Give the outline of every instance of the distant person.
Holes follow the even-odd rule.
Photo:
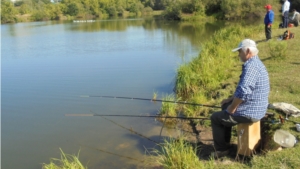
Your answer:
[[[238,124],[243,123],[251,123],[259,121],[265,116],[267,110],[268,104],[268,98],[270,90],[269,78],[267,70],[263,63],[258,56],[258,50],[254,41],[250,39],[245,39],[238,45],[239,46],[231,51],[235,52],[238,51],[238,55],[240,59],[243,63],[242,70],[240,77],[239,82],[234,93],[232,97],[226,99],[221,102],[222,106],[222,111],[217,112],[213,113],[210,117],[215,150],[217,150],[211,155],[215,158],[226,156],[229,152],[230,147],[231,131],[232,127]],[[255,134],[261,135],[258,130]]]
[[[271,5],[266,5],[265,8],[267,12],[264,19],[265,29],[265,33],[266,39],[267,41],[271,39],[271,37],[272,29],[271,31],[273,20],[274,22],[274,12],[270,9],[272,8]]]
[[[287,28],[288,26],[289,20],[288,22],[289,18],[290,2],[287,0],[283,0],[284,4],[283,2],[282,9],[282,16],[283,28]]]
[[[296,26],[298,26],[300,21],[300,16],[299,12],[298,12],[294,9],[291,11],[293,12],[293,16],[291,18],[289,23],[292,23]]]

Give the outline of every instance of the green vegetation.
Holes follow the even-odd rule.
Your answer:
[[[203,162],[199,161],[197,154],[197,148],[192,148],[194,147],[190,144],[184,141],[184,138],[179,138],[181,139],[175,140],[176,139],[165,140],[165,142],[159,146],[161,146],[161,151],[157,150],[152,151],[156,156],[155,158],[158,164],[164,168],[171,169],[194,169],[209,168],[213,168],[213,160],[208,162]]]
[[[166,0],[60,0],[62,1],[55,0],[53,4],[48,0],[22,0],[14,3],[9,0],[1,0],[1,23],[29,21],[55,20],[78,19],[92,19],[96,18],[103,19],[103,18],[120,16],[122,17],[148,15],[154,15],[156,11],[163,11],[161,14],[163,18],[177,20],[206,20],[212,17],[213,18],[229,20],[235,20],[264,17],[265,13],[264,5],[268,3],[273,5],[273,9],[277,14],[281,7],[277,0],[254,0],[250,1],[246,0],[225,0],[227,1],[219,0]],[[299,3],[300,5],[300,0],[291,0],[292,8],[295,3],[295,9]]]
[[[61,154],[61,159],[58,159],[54,158],[50,159],[50,163],[48,164],[43,164],[43,165],[42,169],[87,169],[87,167],[84,167],[79,160],[79,152],[77,156],[68,154],[65,154],[60,148]]]
[[[177,116],[176,108],[176,104],[167,102],[162,102],[162,105],[160,110],[160,114],[164,116]],[[175,103],[176,99],[175,101],[175,96],[173,95],[166,95],[168,96],[164,96],[163,99],[163,100],[174,101]]]

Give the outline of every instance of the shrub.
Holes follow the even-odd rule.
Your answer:
[[[282,60],[286,59],[287,55],[287,42],[285,41],[270,41],[269,44],[269,55],[270,55],[272,59],[281,60]]]
[[[77,4],[75,3],[69,3],[71,4],[67,5],[67,13],[65,13],[71,16],[76,16],[79,12],[79,8]]]

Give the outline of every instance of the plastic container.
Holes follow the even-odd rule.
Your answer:
[[[284,130],[283,130],[279,129],[281,130],[276,130],[274,134],[274,141],[283,147],[289,148],[293,147],[296,142],[297,142],[295,136],[294,136],[288,132]]]
[[[300,124],[296,124],[296,128],[299,133],[300,131]]]

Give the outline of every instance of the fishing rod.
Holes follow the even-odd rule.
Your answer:
[[[124,115],[108,114],[65,114],[65,116],[70,116],[89,117],[94,116],[107,117],[111,117],[109,116],[114,117],[139,117],[156,118],[168,118],[185,119],[194,119],[209,120],[209,118],[205,117],[189,117],[173,116],[168,116],[152,115]]]
[[[155,99],[141,98],[125,97],[109,96],[104,96],[88,95],[82,95],[79,97],[83,97],[87,98],[91,97],[100,98],[107,98],[120,99],[137,100],[151,101],[156,102],[156,101],[159,102],[165,102],[179,104],[184,104],[196,106],[208,107],[215,108],[221,108],[220,106],[210,105],[201,104],[197,103],[192,103],[184,101],[175,101],[167,100]]]

